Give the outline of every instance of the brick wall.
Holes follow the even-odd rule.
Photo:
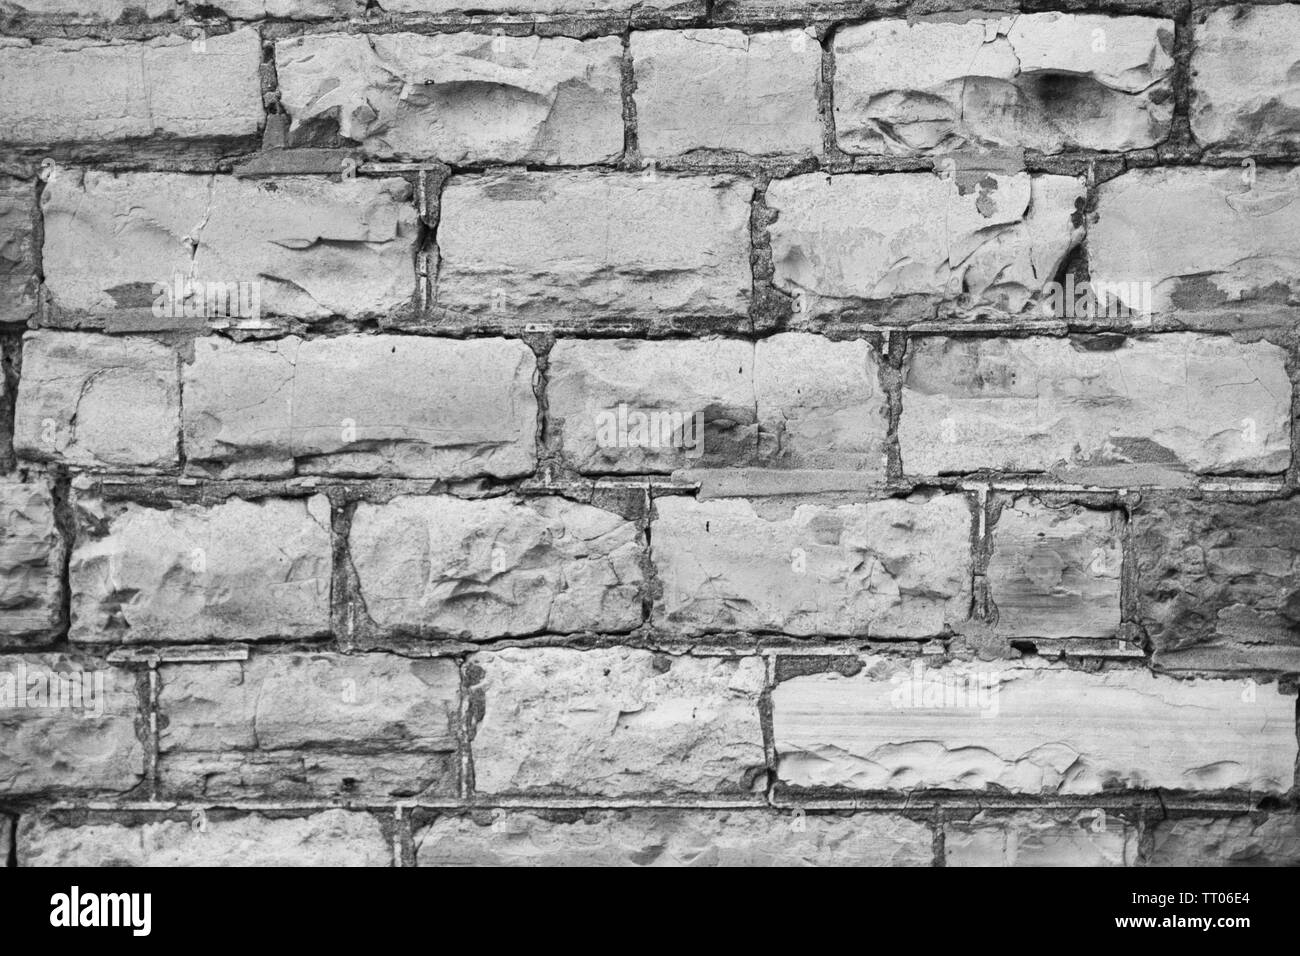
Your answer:
[[[1115,0],[1043,6],[705,0],[492,0],[488,2],[313,0],[0,1],[0,344],[0,859],[11,863],[555,864],[1225,865],[1300,863],[1296,778],[1300,615],[1300,468],[1292,448],[1300,381],[1300,6]]]

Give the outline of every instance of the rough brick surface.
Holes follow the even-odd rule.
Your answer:
[[[1296,695],[1300,666],[1300,396],[1300,3],[866,4],[834,0],[0,0],[0,862],[96,864],[1207,866],[1298,864]]]
[[[193,362],[185,365],[185,445],[190,471],[223,476],[280,476],[294,473],[459,478],[483,475],[510,477],[531,471],[535,460],[536,400],[531,386],[536,363],[533,353],[519,340],[489,339],[462,341],[377,335],[304,340],[295,337],[263,343],[236,344],[217,338],[196,341]]]
[[[292,119],[291,136],[311,143],[322,126],[377,157],[433,158],[460,165],[489,161],[569,165],[610,162],[618,158],[623,148],[621,85],[622,42],[615,36],[582,41],[565,38],[511,37],[464,33],[439,36],[408,34],[311,36],[280,41],[275,48],[282,103]]]
[[[1190,474],[1279,473],[1290,463],[1290,389],[1284,350],[1267,342],[1244,343],[1228,338],[1185,333],[1094,344],[1082,339],[1036,338],[1015,339],[927,338],[909,355],[899,436],[903,467],[909,475],[931,475],[992,469],[1010,472],[1047,472],[1059,478],[1104,485],[1181,483]]]
[[[61,622],[61,565],[65,544],[55,518],[55,501],[50,486],[44,481],[21,482],[6,478],[0,480],[0,512],[4,519],[0,527],[0,645],[45,642],[54,636]]]
[[[1300,670],[1300,499],[1269,501],[1253,505],[1219,502],[1191,502],[1168,498],[1154,498],[1137,509],[1133,518],[1141,622],[1153,645],[1156,665],[1177,669]]]
[[[176,504],[169,509],[109,504],[93,499],[78,500],[81,530],[70,560],[71,616],[70,638],[74,641],[128,643],[242,641],[264,638],[299,639],[323,636],[329,632],[331,563],[330,510],[328,499],[319,495],[306,499],[249,502],[236,499],[212,506]]]
[[[392,849],[377,819],[368,813],[328,808],[309,816],[215,813],[198,818],[165,818],[136,823],[120,823],[97,818],[78,825],[65,824],[52,816],[26,815],[20,819],[18,836],[19,866],[150,867],[204,866],[392,866]]]
[[[763,742],[758,705],[765,678],[765,665],[760,657],[722,658],[662,655],[643,650],[623,649],[583,651],[560,649],[509,650],[475,655],[468,664],[480,715],[472,740],[476,791],[487,794],[542,793],[618,796],[655,793],[742,794],[765,783]]]
[[[1121,818],[1108,815],[1100,808],[1075,815],[1060,812],[1053,814],[1017,814],[1005,817],[980,814],[968,822],[951,822],[944,827],[945,865],[951,867],[997,867],[1004,866],[1037,867],[1066,866],[1074,867],[1129,866],[1135,864],[1138,847],[1137,829]]]
[[[130,793],[143,782],[145,770],[145,724],[142,716],[140,692],[134,674],[87,657],[58,654],[0,655],[0,795],[102,795]]]
[[[145,42],[101,44],[89,41],[55,41],[37,44],[15,40],[0,40],[0,82],[8,91],[0,111],[0,140],[29,144],[171,136],[198,138],[257,135],[264,117],[259,77],[260,41],[256,31],[245,29],[196,41],[188,37],[174,36]]]
[[[177,465],[180,412],[180,379],[177,353],[159,341],[142,338],[117,338],[85,333],[37,331],[24,336],[23,372],[17,396],[13,444],[19,457],[100,469],[132,469],[150,472],[173,470]]]
[[[39,284],[35,258],[37,245],[35,226],[36,193],[32,182],[0,176],[0,322],[26,322],[35,314]]]
[[[925,866],[931,862],[931,835],[926,826],[895,814],[798,814],[748,810],[711,812],[674,810],[602,811],[546,817],[535,813],[498,810],[480,820],[470,816],[440,816],[416,835],[416,857],[418,866],[638,866],[642,867],[711,866]]]
[[[558,498],[463,500],[450,497],[400,497],[382,505],[359,504],[353,517],[348,549],[368,615],[378,625],[407,633],[478,640],[543,633],[622,632],[641,624],[644,587],[641,563],[644,552],[643,536],[632,523],[610,512]]]
[[[1088,245],[1092,282],[1117,290],[1117,298],[1136,310],[1160,313],[1201,310],[1229,304],[1292,299],[1300,292],[1300,259],[1295,252],[1300,234],[1300,204],[1293,202],[1300,179],[1300,168],[1263,166],[1245,169],[1137,169],[1099,186],[1095,220],[1089,227]],[[1150,283],[1149,305],[1130,293]]]
[[[767,205],[778,213],[770,231],[776,286],[795,297],[795,310],[810,317],[897,297],[921,296],[925,301],[962,299],[963,304],[986,304],[1019,313],[1052,280],[1081,235],[1076,206],[1085,196],[1082,182],[1068,177],[962,170],[946,178],[924,173],[836,176],[812,174],[774,181],[767,191]],[[914,317],[929,316],[932,306]]]
[[[181,328],[189,315],[173,316],[188,299],[172,292],[178,276],[202,284],[206,298],[198,318],[261,327],[271,315],[311,321],[340,315],[358,319],[387,314],[409,303],[415,287],[413,260],[417,218],[409,183],[399,178],[336,180],[303,177],[256,182],[221,176],[150,173],[113,174],[92,170],[83,173],[62,170],[46,187],[41,199],[45,225],[44,266],[47,289],[58,307],[75,312],[101,313],[117,309],[142,309]],[[231,285],[242,308],[207,306],[210,283]]]
[[[1154,844],[1149,865],[1160,866],[1215,867],[1228,866],[1300,866],[1300,817],[1283,811],[1263,818],[1244,816],[1215,819],[1182,818],[1162,821],[1154,827]]]
[[[718,150],[752,154],[809,154],[821,150],[821,131],[817,116],[817,83],[821,62],[821,46],[802,29],[750,34],[728,29],[720,30],[647,31],[633,33],[630,48],[635,70],[638,141],[643,156],[651,159],[698,151]],[[723,103],[729,119],[720,122],[716,111]]]
[[[1029,498],[1017,498],[1003,506],[992,534],[992,551],[986,572],[990,598],[997,608],[998,631],[1010,638],[1113,637],[1120,624],[1120,580],[1122,565],[1122,518],[1117,512],[1095,510],[1069,505],[1050,506]]]
[[[1293,787],[1296,755],[1294,692],[1242,680],[1179,680],[1139,670],[1114,668],[1096,674],[1056,667],[1006,663],[936,667],[872,657],[851,677],[827,673],[796,677],[779,684],[773,692],[773,722],[780,780],[799,787],[838,787],[870,791],[926,788],[976,790],[993,787],[1024,794],[1089,794],[1116,787],[1145,787],[1187,791],[1244,790],[1281,793]]]
[[[938,635],[968,618],[970,600],[970,507],[964,496],[955,494],[837,506],[800,504],[791,511],[775,506],[770,510],[738,498],[698,502],[681,497],[657,500],[651,552],[663,596],[654,606],[654,624],[675,633],[694,634],[735,631],[775,632],[803,636],[818,634],[865,637],[920,637]]]
[[[749,261],[750,185],[724,177],[680,177],[651,173],[646,175],[569,172],[548,174],[512,172],[451,178],[442,194],[434,304],[451,312],[480,318],[515,317],[535,321],[555,321],[583,317],[615,319],[670,313],[676,317],[744,315],[753,281]]]
[[[1285,4],[1273,6],[1228,6],[1205,12],[1196,26],[1191,66],[1192,92],[1190,116],[1192,133],[1201,144],[1220,147],[1261,148],[1300,144],[1300,134],[1295,117],[1296,104],[1300,101],[1300,53],[1293,42],[1300,28],[1300,6]]]
[[[1153,146],[1167,135],[1173,112],[1172,73],[1173,22],[1166,19],[1042,13],[987,20],[952,22],[887,20],[843,28],[835,34],[835,119],[840,148],[852,153],[893,154],[946,151],[971,146],[1017,146],[1052,153],[1078,148],[1121,151]]]
[[[337,798],[344,797],[430,796],[455,794],[458,771],[455,718],[459,705],[459,673],[455,660],[445,659],[416,660],[381,654],[342,655],[324,653],[260,654],[248,662],[165,666],[161,672],[160,782],[168,792],[205,797]]]
[[[843,469],[883,477],[886,463],[887,397],[880,386],[878,354],[865,340],[836,342],[815,335],[783,333],[753,343],[726,338],[703,341],[561,340],[550,353],[548,384],[549,426],[560,442],[562,455],[579,470],[588,474],[668,472],[684,468],[760,463],[778,467]]]
[[[176,12],[176,0],[4,0],[0,5],[0,12],[32,15],[65,21],[113,22],[129,18],[161,19]]]

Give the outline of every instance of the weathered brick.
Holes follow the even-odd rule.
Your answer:
[[[833,506],[810,504],[758,508],[749,501],[734,499],[700,501],[679,497],[658,498],[652,530],[652,557],[664,594],[654,607],[655,625],[676,633],[699,634],[715,631],[772,631],[801,636],[920,637],[940,634],[968,619],[971,579],[970,539],[972,514],[965,496],[948,494]]]
[[[180,378],[177,353],[161,343],[144,338],[119,338],[88,333],[35,331],[24,336],[22,371],[15,410],[14,445],[18,457],[94,468],[166,471],[176,468],[180,413]]]
[[[1139,598],[1139,618],[1153,646],[1153,660],[1159,668],[1201,670],[1300,670],[1300,497],[1252,504],[1149,497],[1138,504],[1133,519]]]
[[[931,837],[928,827],[896,814],[831,814],[775,813],[764,810],[674,810],[590,811],[582,814],[547,814],[495,810],[489,817],[443,815],[415,833],[416,859],[419,866],[636,866],[648,867],[703,866],[928,866],[932,860]]]
[[[777,464],[799,468],[822,468],[858,471],[884,479],[888,436],[888,398],[879,382],[881,360],[870,344],[862,340],[833,341],[814,335],[783,333],[760,340],[756,347],[754,369],[758,414],[765,453]]]
[[[585,474],[668,472],[682,467],[747,461],[756,451],[753,343],[739,340],[661,341],[561,339],[550,352],[547,390],[549,423],[566,459]]]
[[[821,68],[821,45],[801,29],[748,34],[732,29],[670,31],[660,30],[632,32],[630,46],[636,80],[637,135],[641,154],[651,160],[699,150],[722,150],[753,154],[811,154],[821,150],[821,130],[818,118],[817,83]]]
[[[49,485],[41,480],[23,482],[13,478],[2,478],[0,482],[0,577],[0,645],[46,642],[54,637],[62,622],[60,575],[65,543],[55,519],[55,504]]]
[[[775,285],[795,297],[794,308],[803,316],[816,316],[903,296],[923,296],[910,319],[931,317],[934,300],[950,300],[964,308],[984,304],[1019,313],[1055,276],[1083,233],[1076,221],[1076,206],[1085,196],[1083,183],[1070,177],[1004,173],[979,169],[954,172],[949,178],[923,173],[833,176],[809,174],[774,181],[766,192],[767,205],[779,214],[770,227]]]
[[[223,12],[233,19],[254,20],[268,18],[298,20],[345,19],[364,16],[366,0],[209,0],[204,5]]]
[[[247,662],[165,665],[160,669],[160,783],[168,792],[212,798],[236,796],[280,799],[451,795],[456,792],[458,769],[456,724],[459,701],[459,672],[455,660],[443,658],[417,660],[382,654],[346,655],[323,653],[258,654]]]
[[[73,824],[54,814],[25,814],[20,820],[17,839],[19,866],[60,867],[299,866],[321,867],[393,865],[392,847],[377,819],[368,813],[328,808],[306,816],[239,814],[228,811],[211,811],[200,817],[159,816],[142,822],[119,823],[97,815]]]
[[[1262,866],[1300,866],[1300,816],[1281,811],[1261,819],[1249,816],[1214,819],[1183,818],[1162,820],[1154,826],[1153,846],[1149,866],[1215,867]]]
[[[290,140],[308,144],[333,135],[361,144],[366,154],[382,158],[431,158],[459,165],[489,162],[573,165],[612,162],[622,153],[624,136],[621,91],[622,41],[612,36],[583,41],[566,38],[512,37],[466,33],[432,36],[402,33],[367,35],[328,34],[286,39],[276,44],[277,72],[282,101],[292,120]]]
[[[460,478],[484,475],[506,478],[531,472],[534,466],[537,407],[532,382],[536,369],[535,356],[523,342],[497,338],[465,341],[389,335],[352,335],[307,341],[294,337],[269,342],[238,344],[215,338],[201,338],[195,342],[193,362],[184,366],[184,441],[190,471],[230,477],[317,474]]]
[[[136,309],[178,327],[212,324],[265,327],[270,316],[310,320],[339,316],[355,319],[382,316],[408,305],[415,287],[413,252],[418,225],[409,182],[399,178],[330,180],[295,176],[258,182],[223,176],[62,170],[48,183],[40,198],[45,218],[44,267],[47,288],[56,306],[74,312],[101,313],[118,309]],[[202,308],[184,287],[179,298],[173,290],[184,279],[204,288]]]
[[[108,22],[146,20],[151,20],[174,17],[179,11],[177,0],[3,0],[0,4],[0,10],[6,14],[31,15],[66,21]]]
[[[1260,167],[1256,169],[1194,167],[1134,170],[1099,186],[1095,220],[1089,225],[1088,246],[1092,282],[1115,290],[1117,298],[1135,310],[1154,314],[1191,312],[1231,304],[1250,304],[1293,299],[1300,294],[1300,260],[1294,252],[1300,242],[1300,204],[1293,201],[1300,184],[1300,168]]]
[[[516,171],[452,178],[443,190],[437,239],[440,259],[434,293],[435,306],[474,318],[522,316],[531,321],[560,321],[596,317],[606,320],[665,314],[681,317],[744,315],[753,281],[749,262],[751,185],[732,178],[577,172],[534,173]]]
[[[35,315],[39,285],[36,263],[36,239],[35,232],[36,192],[32,182],[0,176],[0,322],[26,322]]]
[[[1055,638],[1116,636],[1120,622],[1121,531],[1123,518],[1118,511],[1095,510],[1073,505],[1050,505],[1026,496],[1005,502],[992,531],[992,550],[986,573],[989,595],[997,610],[997,632],[1007,637]]]
[[[644,537],[633,523],[601,509],[556,498],[464,500],[446,496],[402,496],[380,505],[359,503],[353,516],[349,548],[367,614],[382,627],[419,635],[482,640],[539,633],[626,632],[642,623]]]
[[[564,457],[579,470],[587,474],[669,472],[683,468],[763,463],[798,468],[827,468],[861,471],[883,478],[886,464],[887,397],[879,385],[879,359],[870,344],[862,340],[837,342],[815,335],[783,332],[755,343],[738,340],[643,341],[562,339],[550,352],[548,382],[549,431],[558,437]]]
[[[954,22],[887,20],[845,27],[835,32],[835,120],[839,146],[850,153],[899,154],[951,151],[967,147],[1012,146],[1053,153],[1071,149],[1128,150],[1153,146],[1167,135],[1173,111],[1172,77],[1173,22],[1165,19],[1044,13]]]
[[[1283,4],[1267,6],[1230,6],[1201,12],[1194,34],[1191,64],[1191,130],[1202,145],[1254,148],[1300,145],[1300,130],[1296,122],[1296,104],[1300,99],[1300,54],[1294,39],[1300,32],[1300,5]]]
[[[37,44],[17,39],[0,40],[0,81],[7,93],[0,108],[0,140],[24,144],[127,139],[164,136],[203,138],[257,135],[264,118],[259,72],[262,48],[256,30],[242,29],[229,34],[209,36],[199,42],[179,35],[140,42],[51,41]]]
[[[0,794],[100,794],[129,792],[144,780],[145,749],[141,738],[146,731],[134,674],[90,659],[60,654],[0,656]]]
[[[773,722],[780,780],[799,787],[841,787],[855,790],[1000,789],[1025,794],[1087,794],[1122,788],[1191,791],[1245,790],[1281,793],[1293,787],[1297,752],[1294,693],[1246,681],[1180,680],[1140,670],[1115,668],[1093,673],[1038,663],[952,664],[939,667],[869,656],[854,677],[834,672],[794,677],[773,690]]]
[[[585,651],[543,648],[505,650],[474,655],[469,666],[481,715],[471,735],[476,791],[480,793],[543,793],[624,796],[639,794],[742,794],[765,783],[764,751],[758,704],[765,678],[765,665],[760,657],[724,658],[666,655],[626,648]]]
[[[967,822],[953,821],[944,825],[945,865],[951,867],[1062,867],[1113,867],[1135,865],[1138,840],[1136,828],[1123,819],[1097,808],[1074,814],[1067,811],[1013,814],[1004,816],[982,813]]]
[[[440,14],[477,12],[481,13],[528,12],[553,16],[588,13],[613,14],[628,14],[635,11],[680,13],[683,18],[701,16],[705,9],[704,0],[387,0],[383,9],[389,13],[421,13]]]
[[[912,346],[903,388],[899,439],[904,472],[913,475],[934,475],[990,469],[1018,472],[1047,472],[1058,478],[1099,484],[1184,483],[1189,476],[1234,473],[1270,474],[1284,471],[1290,460],[1290,388],[1283,349],[1266,342],[1241,343],[1225,337],[1178,333],[1106,342],[1099,348],[1083,338],[963,339],[928,338]]]
[[[70,638],[74,641],[128,643],[242,641],[264,638],[305,639],[329,633],[332,558],[329,502],[322,494],[306,499],[247,501],[236,499],[210,506],[175,503],[168,509],[127,504],[113,504],[90,498],[78,499],[81,530],[70,560],[71,614]]]

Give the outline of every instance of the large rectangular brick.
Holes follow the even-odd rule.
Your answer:
[[[0,176],[0,322],[27,322],[35,315],[39,285],[36,262],[36,192],[33,182]]]
[[[80,530],[70,561],[71,615],[70,637],[73,641],[128,643],[230,641],[312,638],[329,634],[332,555],[329,502],[322,494],[305,499],[247,501],[235,499],[211,506],[175,503],[169,508],[109,503],[88,497],[77,500]]]
[[[477,723],[471,728],[475,791],[484,794],[582,794],[608,796],[695,794],[741,794],[762,788],[767,778],[758,700],[765,684],[765,664],[759,656],[738,658],[675,656],[625,648],[586,651],[540,648],[475,654],[467,665]]]
[[[1009,638],[1114,637],[1120,625],[1120,581],[1123,559],[1120,539],[1123,523],[1121,512],[1089,509],[1081,506],[1048,504],[1030,497],[1020,497],[1003,502],[991,534],[992,548],[986,572],[989,596],[997,611],[997,632]]]
[[[550,352],[548,382],[548,421],[566,459],[585,474],[666,472],[682,468],[748,464],[758,456],[764,464],[801,468],[836,468],[885,477],[888,399],[879,383],[879,358],[866,341],[835,341],[803,333],[782,333],[754,342],[725,339],[698,341],[560,340]]]
[[[88,333],[41,330],[24,335],[22,370],[15,409],[14,447],[18,457],[102,469],[135,469],[153,472],[174,470],[178,463],[178,439],[180,424],[180,377],[178,353],[157,341],[141,338],[121,338]]]
[[[264,118],[260,79],[261,45],[257,31],[245,28],[229,34],[208,36],[197,44],[188,37],[172,36],[150,40],[103,43],[83,40],[34,42],[14,39],[0,40],[0,85],[7,89],[0,108],[0,140],[26,144],[129,139],[164,136],[204,138],[257,135]]]
[[[1231,304],[1252,305],[1286,301],[1300,295],[1300,259],[1294,251],[1300,243],[1300,203],[1294,202],[1300,170],[1250,165],[1248,169],[1191,167],[1134,170],[1099,186],[1095,217],[1087,229],[1091,283],[1115,290],[1117,298],[1135,310],[1156,314],[1192,312]]]
[[[775,632],[801,636],[916,637],[941,635],[969,618],[971,591],[971,508],[966,498],[958,493],[840,505],[757,506],[743,499],[696,500],[679,496],[656,499],[650,552],[664,593],[654,606],[654,625],[674,633],[693,634],[742,631]]]
[[[410,183],[401,178],[328,180],[321,177],[288,177],[259,181],[207,175],[59,170],[40,197],[45,220],[44,267],[46,286],[55,306],[74,313],[103,313],[118,309],[142,310],[153,318],[188,327],[206,320],[217,324],[265,327],[270,316],[312,321],[337,316],[356,319],[384,316],[410,304],[415,288],[414,250],[418,227]],[[201,308],[196,290],[202,288]]]
[[[700,810],[652,809],[574,813],[545,813],[496,809],[489,815],[443,815],[415,833],[416,859],[418,866],[590,866],[691,867],[874,866],[929,866],[932,857],[931,834],[927,826],[893,813],[830,814],[760,810]]]
[[[455,13],[467,14],[472,11],[480,13],[525,12],[540,14],[549,17],[571,14],[595,13],[603,16],[613,13],[627,15],[639,10],[652,14],[662,11],[680,15],[684,18],[697,18],[705,12],[705,0],[387,0],[383,9],[389,13],[431,14],[440,15]]]
[[[145,770],[144,735],[149,731],[140,707],[140,695],[135,674],[91,659],[61,654],[0,656],[0,795],[125,794],[143,782]]]
[[[1138,851],[1138,830],[1122,818],[1096,808],[1081,812],[1062,811],[997,815],[982,813],[967,821],[951,821],[944,825],[944,846],[945,866],[953,867],[1118,867],[1135,865]]]
[[[557,498],[463,500],[448,496],[400,496],[384,504],[358,503],[352,521],[348,551],[359,582],[362,602],[372,621],[386,629],[422,636],[480,640],[545,633],[627,632],[642,624],[644,536],[633,523],[602,509]]]
[[[497,338],[464,341],[388,335],[349,335],[308,341],[297,338],[239,344],[216,338],[200,338],[195,342],[193,362],[184,366],[184,438],[188,469],[201,474],[262,477],[294,474],[377,475],[431,478],[514,477],[534,470],[537,405],[532,385],[537,366],[534,354],[522,341]]]
[[[989,469],[1018,472],[1046,472],[1060,479],[1100,484],[1184,483],[1189,476],[1234,473],[1267,474],[1284,472],[1290,460],[1290,387],[1284,350],[1267,342],[1241,343],[1227,337],[1179,333],[1096,342],[1078,338],[970,339],[927,338],[911,346],[903,388],[899,440],[904,471],[911,475],[938,475]]]
[[[844,27],[835,33],[835,121],[839,146],[849,153],[908,154],[993,146],[1023,147],[1050,154],[1078,148],[1122,151],[1153,146],[1167,135],[1172,117],[1173,21],[1165,19],[1043,13],[961,21],[887,20]]]
[[[752,154],[812,154],[820,151],[821,141],[817,88],[821,67],[821,46],[801,29],[746,34],[734,29],[636,31],[631,34],[630,47],[636,81],[635,92],[638,144],[643,157],[652,159],[697,151],[719,150]]]
[[[102,814],[75,820],[59,813],[25,815],[20,819],[17,840],[19,866],[32,867],[65,867],[300,866],[320,867],[393,866],[392,843],[373,814],[341,809],[323,809],[306,816],[258,813],[247,814],[218,810],[188,814],[161,814],[120,823]]]
[[[1153,845],[1148,865],[1189,867],[1300,866],[1300,815],[1282,810],[1267,816],[1245,815],[1217,819],[1189,817],[1162,820],[1154,826]]]
[[[291,118],[290,139],[302,143],[325,142],[331,134],[359,144],[368,155],[384,158],[436,159],[458,165],[492,162],[577,165],[612,162],[622,154],[624,137],[621,90],[623,45],[614,35],[583,41],[561,37],[513,37],[466,33],[433,36],[400,34],[321,34],[283,40],[276,44],[277,74],[282,103]]]
[[[536,173],[515,171],[452,178],[443,189],[437,237],[440,258],[434,292],[435,306],[479,319],[493,315],[545,322],[597,317],[606,320],[670,314],[675,317],[744,315],[753,281],[749,261],[751,185],[732,178],[581,172]]]
[[[997,789],[1026,794],[1087,794],[1122,788],[1191,791],[1243,790],[1282,793],[1293,787],[1297,752],[1294,693],[1248,681],[1180,680],[1142,670],[1115,668],[1093,673],[1037,663],[948,664],[943,666],[867,656],[852,676],[831,672],[792,677],[773,690],[773,722],[779,779],[793,786],[860,790]]]
[[[549,353],[547,392],[548,430],[558,438],[563,456],[582,473],[668,473],[683,467],[747,462],[757,451],[756,402],[754,387],[754,344],[738,339],[664,341],[560,339]]]
[[[1295,119],[1295,105],[1300,97],[1300,53],[1294,40],[1300,32],[1300,4],[1226,6],[1198,12],[1190,64],[1191,80],[1190,122],[1193,135],[1203,145],[1256,150],[1300,145],[1300,132]]]
[[[61,567],[66,544],[55,518],[55,502],[48,484],[43,480],[24,481],[4,477],[0,482],[0,594],[0,645],[45,642],[54,637],[62,622],[61,599]]]
[[[1154,664],[1168,669],[1300,671],[1300,497],[1249,504],[1148,496],[1135,507],[1133,522],[1140,621],[1153,646]]]
[[[456,727],[459,704],[459,669],[450,658],[411,659],[384,654],[293,653],[258,654],[246,662],[164,665],[160,670],[160,784],[167,792],[206,798],[234,797],[282,799],[417,796],[444,796],[456,794],[459,764]]]
[[[945,177],[923,173],[839,175],[809,174],[773,181],[766,193],[767,205],[778,213],[770,228],[775,286],[795,297],[794,308],[803,316],[818,316],[906,295],[922,297],[911,318],[932,317],[935,301],[948,301],[964,309],[990,305],[1016,314],[1039,295],[1083,235],[1076,206],[1086,196],[1082,181],[1067,177],[967,169]]]
[[[153,20],[173,17],[179,12],[177,0],[4,0],[4,11],[20,15],[46,17],[59,21],[114,22],[125,20]]]

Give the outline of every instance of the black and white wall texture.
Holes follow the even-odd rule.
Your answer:
[[[550,0],[1,0],[0,17],[0,862],[22,867],[66,864],[1115,866],[1297,864],[1297,685],[1300,662],[1300,5],[1134,0],[1011,3]]]

